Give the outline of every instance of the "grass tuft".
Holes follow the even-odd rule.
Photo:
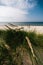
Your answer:
[[[39,56],[40,59],[43,60],[43,50],[41,50],[41,54],[40,54],[40,51],[38,51],[38,50],[43,49],[43,34],[40,34],[38,35],[35,32],[24,32],[24,31],[16,31],[16,30],[6,30],[5,32],[4,30],[0,30],[0,60],[1,62],[0,62],[0,65],[24,65],[25,63],[26,65],[32,65],[32,62],[36,60],[33,59],[30,49],[28,46],[27,42],[25,38],[27,36],[29,37],[31,43],[32,43],[33,48],[37,57]],[[9,49],[6,48],[5,46],[8,45],[9,46]],[[28,58],[28,61],[30,61],[30,62],[27,62],[27,58]],[[43,65],[43,61],[42,64],[39,64],[39,65]],[[38,60],[38,63],[39,63],[39,60]],[[32,59],[34,60],[32,61]],[[38,65],[37,63],[36,65]],[[4,44],[6,44],[4,45]],[[39,49],[39,48],[41,48]],[[36,49],[37,49],[37,50]],[[38,52],[37,51],[38,51]],[[40,57],[41,56],[41,57]],[[31,63],[30,62],[31,62]],[[34,64],[33,64],[34,65]]]

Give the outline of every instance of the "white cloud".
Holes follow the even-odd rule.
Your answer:
[[[0,4],[2,5],[6,5],[4,6],[0,6],[0,21],[8,21],[6,22],[11,21],[18,21],[16,22],[21,21],[22,22],[23,21],[27,21],[27,16],[26,15],[30,13],[26,11],[34,7],[35,7],[36,3],[36,1],[34,0],[0,0]],[[28,18],[28,20],[29,20],[29,19]]]
[[[8,6],[13,5],[14,1],[16,2],[16,0],[1,0],[1,3],[4,4]]]
[[[21,21],[23,21],[24,20],[26,16],[24,15],[28,14],[28,13],[22,10],[10,7],[6,6],[0,6],[0,21],[18,21],[16,22]]]
[[[17,8],[23,9],[32,8],[36,5],[36,0],[1,0],[1,3],[8,6],[13,6]]]

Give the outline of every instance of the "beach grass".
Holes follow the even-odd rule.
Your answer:
[[[3,31],[5,30],[0,30],[0,62],[1,60],[0,65],[4,65],[2,64],[7,65],[30,65],[28,64],[33,65],[43,65],[43,60],[42,62],[43,58],[43,34],[37,34],[34,32],[28,32],[22,31],[18,30],[20,31],[13,30],[9,30]],[[37,58],[37,60],[34,59],[32,55],[31,51],[27,43],[27,41],[25,37],[27,36],[28,37],[31,43],[35,54]],[[28,59],[27,60],[27,58],[28,58]]]

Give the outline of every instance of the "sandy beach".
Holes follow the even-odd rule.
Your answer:
[[[43,26],[10,26],[8,24],[8,27],[10,27],[10,28],[15,30],[16,29],[24,30],[25,31],[30,32],[28,31],[33,32],[33,31],[36,32],[38,34],[43,34]],[[0,25],[0,30],[7,30],[8,29],[5,25]]]

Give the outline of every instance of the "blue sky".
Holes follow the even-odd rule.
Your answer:
[[[34,20],[34,22],[41,21],[39,22],[43,21],[43,0],[0,0],[0,22],[31,22],[29,21],[33,22]]]

